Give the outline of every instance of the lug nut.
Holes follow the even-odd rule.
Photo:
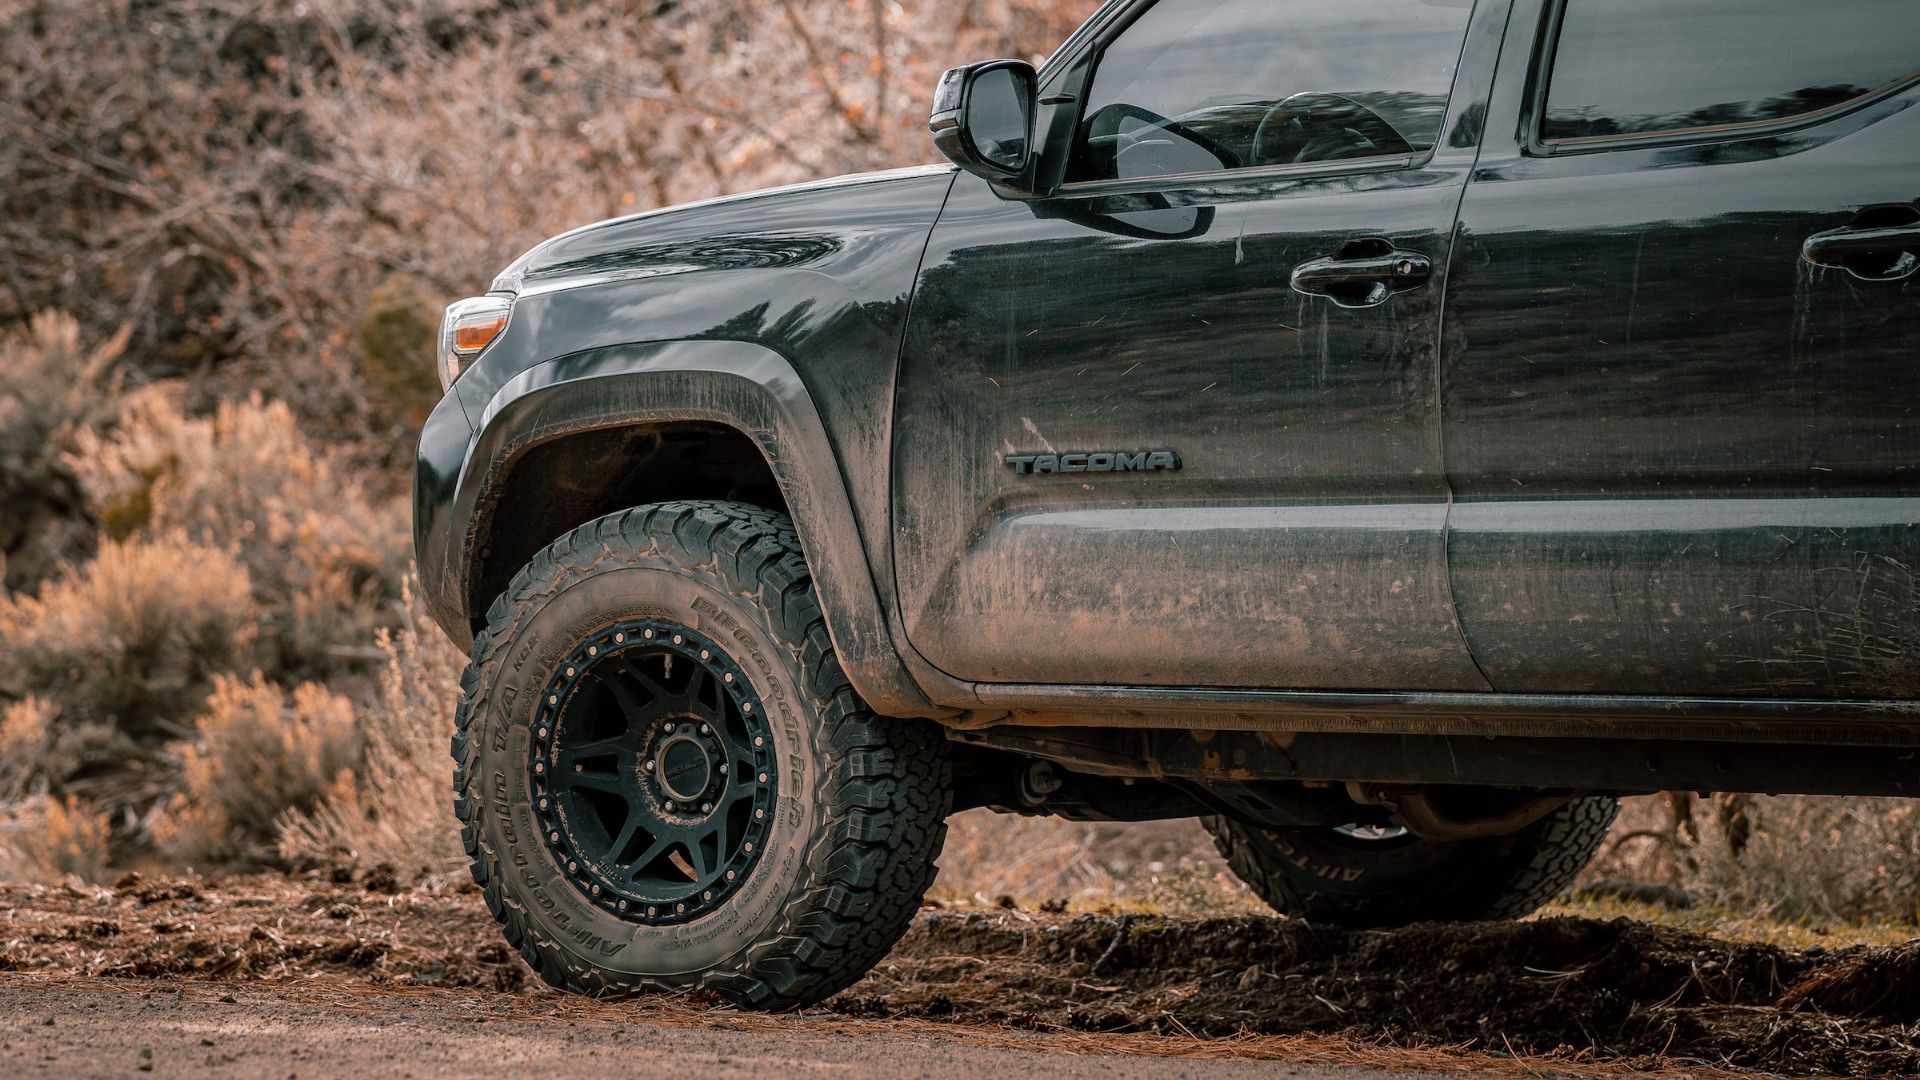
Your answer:
[[[559,832],[555,831],[550,833],[549,838],[551,843],[559,843],[561,838]]]
[[[664,805],[665,811],[671,813],[675,811],[676,807],[674,801],[666,801]]]
[[[699,728],[700,734],[707,735],[711,733],[711,729],[709,725],[705,723],[702,723]]]
[[[758,782],[763,783],[767,782],[768,778],[768,774],[765,772],[758,773]]]
[[[643,763],[643,770],[648,771],[654,771],[656,763],[652,760],[648,760]]]
[[[712,809],[712,803],[702,803],[700,808],[702,813],[709,813]]]
[[[726,775],[728,770],[727,764],[722,763],[717,767],[719,775]]]

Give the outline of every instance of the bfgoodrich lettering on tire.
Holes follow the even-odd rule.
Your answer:
[[[535,557],[494,604],[464,677],[454,739],[455,803],[475,880],[508,939],[543,979],[563,989],[598,995],[705,986],[742,1006],[783,1009],[816,1002],[855,981],[899,939],[932,878],[951,800],[945,742],[929,722],[876,718],[855,695],[835,658],[796,536],[786,516],[743,504],[675,501],[617,513],[582,526]]]

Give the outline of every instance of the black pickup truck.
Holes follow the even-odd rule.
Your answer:
[[[1113,0],[1040,67],[1002,59],[949,71],[937,88],[930,130],[952,162],[714,200],[589,225],[540,244],[446,315],[440,364],[449,389],[422,431],[416,482],[417,561],[434,618],[472,653],[454,738],[456,804],[475,877],[511,942],[550,983],[593,994],[705,986],[746,1007],[795,1007],[848,986],[898,939],[932,878],[949,812],[974,806],[1092,820],[1201,817],[1240,877],[1284,914],[1360,926],[1518,915],[1562,890],[1601,842],[1621,794],[1665,790],[1920,795],[1920,10],[1903,0]]]

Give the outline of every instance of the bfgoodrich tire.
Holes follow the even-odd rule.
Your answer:
[[[794,531],[784,515],[733,502],[673,502],[616,513],[582,526],[535,557],[494,604],[465,674],[453,742],[455,802],[474,879],[508,940],[545,981],[569,991],[598,995],[704,987],[745,1008],[788,1009],[819,1001],[858,979],[900,938],[932,878],[951,800],[944,740],[929,722],[877,718],[858,700],[835,657]]]
[[[1618,812],[1618,800],[1606,797],[1577,798],[1515,834],[1453,842],[1426,841],[1406,833],[1316,827],[1267,831],[1219,816],[1202,819],[1233,872],[1276,911],[1289,916],[1359,928],[1395,927],[1421,921],[1462,921],[1519,917],[1561,893],[1593,857]]]

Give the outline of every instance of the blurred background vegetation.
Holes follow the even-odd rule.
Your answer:
[[[933,160],[923,124],[934,79],[948,65],[1002,54],[1038,59],[1093,10],[1093,0],[309,0],[0,0],[0,880],[101,880],[128,869],[390,868],[429,880],[461,870],[446,791],[445,739],[461,657],[417,614],[407,590],[406,468],[418,423],[439,394],[430,361],[439,312],[541,238],[591,220],[750,188]],[[1631,806],[1595,874],[1679,887],[1711,903],[1792,919],[1912,919],[1920,900],[1920,834],[1899,801],[1660,797]],[[1172,910],[1254,908],[1187,822],[1122,828],[969,814],[957,820],[940,887],[948,896],[1136,904]]]

